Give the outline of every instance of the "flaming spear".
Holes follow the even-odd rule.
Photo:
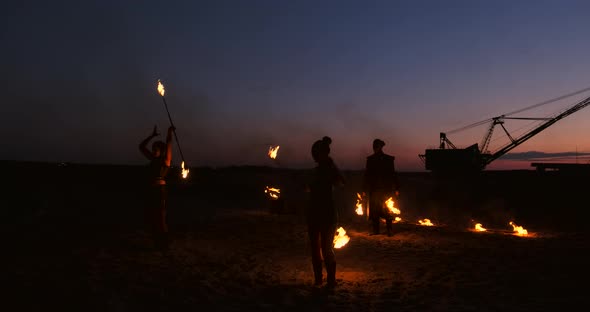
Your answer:
[[[170,125],[174,127],[174,126],[165,98],[165,90],[164,86],[158,78],[158,85],[157,90],[159,94],[160,94],[164,104],[170,123]],[[183,178],[187,178],[189,170],[184,168],[184,164],[185,162],[181,147],[176,133],[176,130],[174,130],[174,134],[175,138],[181,157],[182,161],[181,166],[182,171],[181,172]]]

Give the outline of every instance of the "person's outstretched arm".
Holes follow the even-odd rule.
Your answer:
[[[168,129],[168,131],[166,141],[166,148],[165,165],[169,167],[171,163],[172,155],[172,137],[174,130],[175,132],[175,128],[174,126],[170,126]]]
[[[151,152],[146,147],[150,140],[160,134],[157,131],[157,126],[154,126],[154,128],[152,134],[146,138],[139,144],[139,148],[141,152],[148,160],[152,160],[153,158],[153,156]]]

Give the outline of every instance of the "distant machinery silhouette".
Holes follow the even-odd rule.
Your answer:
[[[571,93],[521,109],[505,114],[474,123],[454,130],[440,133],[440,143],[438,149],[426,149],[424,154],[418,155],[425,165],[425,169],[437,173],[471,173],[483,170],[492,162],[513,149],[560,120],[582,109],[590,104],[590,96],[553,116],[542,118],[518,117],[510,117],[510,116],[573,96],[590,90],[590,87]],[[489,128],[484,137],[479,145],[476,143],[466,148],[458,148],[448,139],[447,135],[483,125],[489,123]],[[531,120],[544,121],[532,129],[518,136],[511,135],[505,127],[503,122],[508,119]],[[488,150],[494,129],[498,125],[501,127],[507,136],[510,142],[504,145],[497,150],[492,152]]]

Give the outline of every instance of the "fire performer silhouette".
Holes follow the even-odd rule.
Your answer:
[[[396,199],[399,194],[399,185],[394,164],[395,157],[384,153],[383,148],[385,142],[376,138],[373,142],[373,148],[374,154],[367,157],[365,174],[363,180],[363,191],[369,198],[369,205],[368,209],[369,218],[372,222],[373,234],[379,234],[379,223],[381,218],[385,219],[388,237],[392,235],[392,223],[394,217],[384,205],[389,197]]]
[[[308,190],[310,193],[310,202],[307,208],[306,215],[309,236],[311,248],[311,255],[315,281],[315,285],[318,286],[322,284],[322,256],[326,267],[327,275],[327,288],[333,288],[336,284],[336,264],[333,247],[333,242],[337,224],[338,214],[334,204],[332,192],[333,186],[343,184],[344,180],[340,172],[332,160],[329,156],[331,139],[327,136],[313,144],[311,150],[312,156],[317,165],[314,169],[309,181]]]
[[[154,137],[158,136],[157,126],[154,126],[152,134],[146,138],[140,143],[139,148],[142,153],[150,162],[148,166],[150,183],[149,188],[149,203],[146,208],[146,217],[156,244],[159,248],[164,250],[168,248],[169,241],[168,238],[168,228],[166,220],[166,202],[167,198],[166,177],[169,170],[172,157],[172,136],[175,129],[173,125],[169,127],[165,143],[161,141],[156,141],[152,143],[152,151],[148,150],[146,146]]]

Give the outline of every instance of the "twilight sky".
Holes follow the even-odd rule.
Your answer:
[[[401,171],[424,170],[418,155],[438,145],[439,134],[590,86],[589,1],[342,1],[222,1],[103,1],[27,1],[3,5],[0,22],[0,58],[2,103],[0,128],[4,143],[0,159],[92,163],[145,164],[137,146],[156,123],[164,134],[168,122],[163,103],[156,91],[156,81],[161,78],[167,90],[166,98],[188,166],[273,165],[266,155],[269,145],[281,145],[279,156],[281,167],[311,167],[310,144],[325,135],[333,137],[332,156],[341,169],[361,169],[371,149],[371,141],[378,136],[386,142],[385,151],[396,156],[396,167]],[[535,151],[547,153],[590,152],[590,108],[586,108],[560,121],[512,151],[516,153]],[[586,93],[518,115],[524,117],[547,117],[590,95]],[[464,147],[481,141],[487,129],[487,125],[448,136],[456,145]],[[492,163],[489,169],[530,168],[530,160],[519,161],[516,154]],[[531,121],[507,121],[505,127],[516,134],[531,128]],[[508,143],[497,128],[492,147]],[[176,147],[173,163],[181,162]]]

